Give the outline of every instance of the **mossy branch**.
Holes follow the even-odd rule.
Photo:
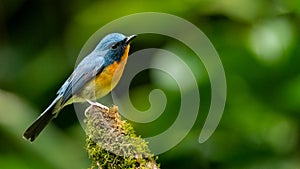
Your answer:
[[[92,161],[91,169],[95,168],[102,169],[122,169],[126,168],[139,169],[157,169],[160,167],[156,162],[157,157],[155,157],[151,154],[146,142],[141,138],[135,134],[134,130],[131,125],[127,122],[121,120],[116,106],[113,106],[108,109],[100,105],[91,105],[86,111],[86,132],[87,136],[86,143],[86,147],[89,157]]]

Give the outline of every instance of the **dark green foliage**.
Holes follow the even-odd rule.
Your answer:
[[[91,163],[83,147],[86,138],[74,110],[74,106],[67,106],[53,122],[44,130],[33,145],[21,138],[25,129],[53,100],[57,91],[86,52],[78,57],[81,50],[90,36],[108,23],[124,16],[139,12],[152,11],[168,13],[184,18],[202,30],[216,48],[225,69],[228,92],[224,114],[216,131],[208,141],[200,145],[198,139],[210,107],[211,87],[205,68],[201,62],[185,44],[170,37],[150,33],[142,34],[132,43],[131,52],[152,48],[166,49],[182,58],[195,74],[201,96],[199,112],[195,124],[184,140],[170,150],[159,155],[162,168],[181,169],[266,169],[298,169],[300,156],[300,67],[300,0],[190,0],[176,1],[172,0],[160,1],[126,1],[116,0],[112,1],[78,0],[73,1],[3,0],[0,4],[0,143],[0,169],[78,169],[87,168]],[[152,89],[162,89],[168,98],[166,108],[160,117],[149,123],[131,123],[137,133],[144,137],[155,136],[167,130],[174,122],[178,116],[181,101],[179,88],[170,89],[177,84],[171,77],[163,79],[164,72],[155,74],[155,70],[147,70],[138,73],[130,83],[130,99],[137,110],[143,111],[155,105],[149,102],[149,94]],[[131,29],[133,35],[142,26],[139,22],[134,24],[135,29]],[[168,67],[176,69],[176,64],[165,63]],[[133,58],[129,57],[129,62],[139,65]],[[120,27],[122,34],[129,27]],[[104,98],[101,102],[114,104]],[[162,25],[167,29],[174,30],[168,25]],[[77,115],[83,115],[83,111],[78,111]],[[182,33],[190,33],[188,29]],[[164,140],[166,145],[169,140]],[[129,72],[125,70],[124,75]]]

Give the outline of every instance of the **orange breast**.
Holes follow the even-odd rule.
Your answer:
[[[129,50],[130,46],[128,45],[126,48],[124,53],[119,62],[116,62],[116,61],[112,64],[108,66],[92,81],[90,83],[95,83],[90,86],[93,86],[94,86],[94,94],[96,98],[100,98],[106,95],[107,94],[116,86],[120,79],[123,73],[124,68],[127,61]],[[92,89],[87,89],[90,90]]]

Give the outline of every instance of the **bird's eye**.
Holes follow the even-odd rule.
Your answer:
[[[114,44],[111,46],[111,49],[117,49],[117,47],[121,44],[119,42]]]

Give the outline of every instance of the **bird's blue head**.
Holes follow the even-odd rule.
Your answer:
[[[105,52],[105,58],[109,63],[113,63],[115,61],[120,61],[120,60],[124,53],[126,49],[126,48],[130,43],[136,36],[137,35],[126,36],[122,34],[118,33],[113,33],[106,35],[99,43],[95,49],[98,52]]]

